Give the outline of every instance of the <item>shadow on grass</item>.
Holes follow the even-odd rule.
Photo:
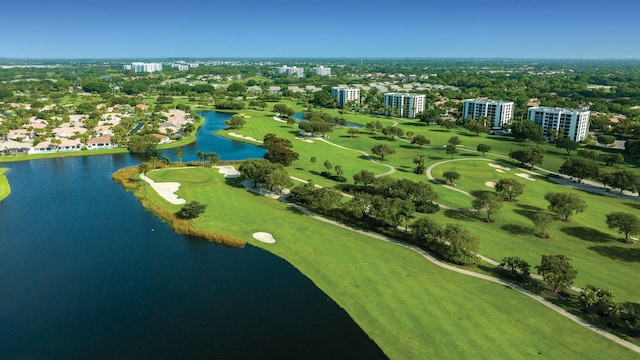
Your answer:
[[[534,229],[532,228],[516,224],[506,224],[499,227],[503,230],[504,230],[513,235],[530,234],[534,233]]]
[[[446,209],[444,212],[445,216],[451,219],[463,221],[476,221],[478,218],[475,212],[466,211],[450,209]]]
[[[601,243],[605,242],[616,241],[615,237],[611,236],[611,235],[592,228],[575,226],[573,227],[562,227],[561,231],[570,236],[572,236],[582,240],[593,242],[597,242]]]
[[[469,193],[476,198],[482,196],[482,194],[487,193],[495,193],[492,191],[477,190],[473,190]]]
[[[623,203],[626,205],[638,210],[640,210],[640,203]]]
[[[537,207],[529,205],[522,204],[518,204],[516,205],[517,209],[514,209],[513,212],[524,217],[528,219],[532,219],[535,214],[544,211],[544,209]]]
[[[640,249],[636,248],[629,248],[613,246],[593,246],[588,248],[594,251],[603,256],[605,256],[615,260],[618,260],[630,262],[640,262]]]
[[[306,214],[302,212],[302,211],[297,208],[293,206],[289,206],[285,209],[290,213],[295,215],[299,215],[303,216]]]
[[[462,157],[479,157],[480,155],[481,154],[469,152],[461,152],[460,155]]]

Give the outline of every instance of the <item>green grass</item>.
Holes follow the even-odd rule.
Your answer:
[[[517,202],[505,202],[503,208],[493,216],[495,222],[490,224],[482,222],[473,215],[442,211],[435,216],[444,222],[461,222],[480,237],[480,253],[498,261],[507,256],[519,256],[533,265],[538,265],[542,254],[564,254],[570,257],[573,265],[578,271],[576,286],[583,287],[586,283],[613,290],[617,301],[640,302],[640,288],[628,285],[640,283],[640,249],[638,244],[625,244],[618,241],[621,236],[614,230],[608,229],[605,223],[606,214],[616,211],[637,212],[640,207],[640,202],[599,195],[552,183],[544,177],[536,177],[536,181],[530,181],[514,175],[523,171],[513,168],[502,175],[488,165],[488,161],[459,161],[442,164],[434,168],[433,175],[439,179],[444,171],[458,171],[462,177],[456,181],[457,188],[471,192],[493,190],[484,184],[488,181],[497,182],[500,178],[511,177],[525,184],[523,195],[519,196]],[[578,194],[588,203],[586,211],[571,217],[568,223],[557,220],[545,231],[552,236],[548,239],[534,237],[534,225],[531,219],[534,213],[546,210],[548,204],[544,197],[547,192],[570,192]],[[471,198],[467,197],[465,208],[471,209]],[[448,205],[446,199],[437,200]]]
[[[4,200],[6,198],[10,195],[11,191],[10,186],[8,180],[5,175],[5,174],[7,170],[6,168],[0,168],[0,201]]]
[[[283,203],[247,192],[238,183],[238,179],[224,179],[215,169],[190,168],[178,170],[162,170],[150,173],[156,181],[177,181],[183,183],[178,194],[188,200],[198,200],[209,205],[202,217],[192,223],[197,227],[238,237],[285,259],[307,276],[342,307],[392,359],[423,358],[461,359],[532,358],[542,355],[548,358],[633,358],[637,355],[564,318],[530,299],[505,287],[448,271],[435,266],[413,251],[314,220],[293,210]],[[260,231],[271,232],[278,241],[274,244],[266,244],[253,240],[251,234]],[[177,206],[167,204],[167,209],[174,210]]]

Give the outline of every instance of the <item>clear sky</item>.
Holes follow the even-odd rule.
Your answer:
[[[75,0],[8,0],[0,8],[0,58],[144,58],[167,57],[459,57],[486,58],[640,58],[640,3],[636,0],[548,0],[526,1],[487,0],[483,1],[453,0],[328,0],[322,1],[258,0],[136,0],[83,1]]]

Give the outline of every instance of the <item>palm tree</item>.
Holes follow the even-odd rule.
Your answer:
[[[197,154],[196,157],[201,160],[201,166],[204,167],[204,163],[207,158],[207,156],[204,152],[200,150]]]
[[[174,155],[178,160],[181,163],[184,156],[184,152],[181,147],[178,147],[175,152]]]
[[[170,163],[170,159],[168,158],[169,157],[163,156],[161,160],[161,161],[164,165],[166,168]]]
[[[144,176],[148,172],[149,168],[148,164],[145,162],[144,162],[140,164],[139,163],[138,168],[139,172]]]
[[[159,160],[157,156],[151,156],[150,159],[150,161],[154,170],[156,169],[156,167],[158,160]]]
[[[210,166],[213,166],[217,164],[220,160],[220,156],[218,153],[212,152],[207,152],[207,158],[208,158],[210,162]]]

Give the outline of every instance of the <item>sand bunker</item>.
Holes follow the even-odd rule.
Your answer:
[[[300,140],[307,143],[314,143],[314,141],[313,140],[301,137],[296,137],[296,139]]]
[[[272,234],[264,232],[257,232],[252,234],[253,238],[259,241],[266,243],[275,243],[276,241]]]
[[[488,165],[496,169],[500,169],[503,170],[508,171],[511,169],[508,167],[503,166],[493,163],[489,163]]]
[[[505,171],[501,169],[495,169],[496,172],[501,173],[505,173]]]
[[[154,181],[146,176],[140,173],[140,177],[145,181],[162,197],[167,201],[173,204],[178,205],[185,204],[186,200],[180,198],[174,193],[178,191],[181,184],[177,182],[163,182],[159,183]]]
[[[522,173],[518,173],[515,175],[531,181],[536,181],[530,174]]]
[[[276,121],[286,123],[286,121],[281,119],[277,116],[275,116],[272,118]]]
[[[485,182],[485,186],[492,188],[495,188],[496,184],[496,183],[492,181],[487,181],[489,182]]]
[[[255,139],[255,138],[248,136],[246,136],[232,132],[231,132],[227,135],[234,137],[243,139],[259,143],[262,143],[263,141]]]
[[[216,166],[214,167],[218,169],[219,173],[224,174],[225,179],[226,178],[236,178],[241,176],[240,172],[237,171],[234,166]]]

